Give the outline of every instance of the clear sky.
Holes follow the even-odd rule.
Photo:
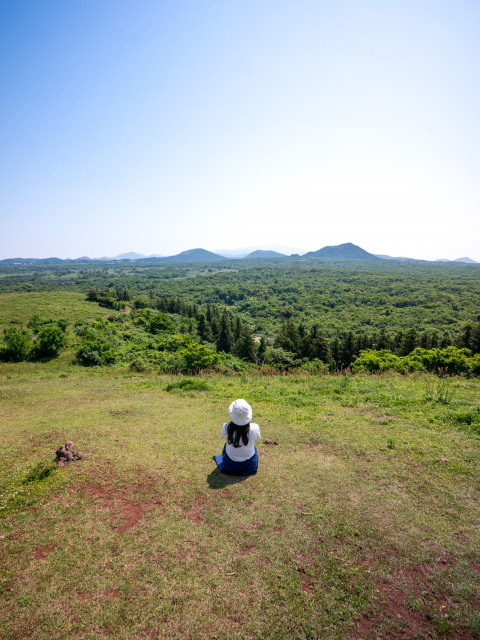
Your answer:
[[[131,251],[168,255],[192,248],[233,248],[275,242],[311,250],[350,241],[372,252],[428,259],[470,257],[480,262],[480,2],[467,0],[329,0],[231,0],[226,1],[154,0],[0,0],[0,257],[97,257]]]

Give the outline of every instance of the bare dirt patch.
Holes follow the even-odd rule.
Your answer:
[[[203,509],[208,506],[212,504],[212,501],[206,499],[204,495],[200,494],[196,496],[196,498],[193,507],[185,511],[185,517],[196,524],[202,524],[204,519],[203,513]]]
[[[120,510],[119,515],[122,520],[122,524],[118,527],[114,527],[118,534],[126,532],[132,528],[142,520],[150,505],[142,503],[132,504],[131,502],[123,505],[122,509]]]
[[[48,555],[54,551],[55,551],[56,547],[55,545],[51,545],[47,546],[39,546],[35,548],[32,552],[32,558],[35,560],[45,560]]]
[[[242,549],[236,554],[240,557],[245,557],[250,555],[257,550],[257,547],[253,546],[244,546],[246,547],[242,547]]]
[[[112,527],[115,532],[119,534],[126,532],[142,521],[145,514],[150,508],[161,504],[154,486],[157,479],[151,472],[143,478],[137,484],[126,486],[116,486],[117,477],[112,473],[106,474],[106,484],[92,484],[87,487],[87,494],[94,500],[97,507],[109,510],[112,515],[113,522]],[[142,500],[135,500],[134,495],[142,494]]]

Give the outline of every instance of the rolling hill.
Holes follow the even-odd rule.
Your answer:
[[[227,260],[230,259],[201,248],[196,248],[194,249],[188,250],[175,255],[158,258],[146,258],[138,260],[137,262],[194,262]]]
[[[275,251],[261,250],[257,250],[252,252],[244,257],[245,259],[260,258],[271,258],[286,257],[285,254],[279,253]]]
[[[327,246],[314,252],[309,252],[302,257],[315,258],[326,258],[349,259],[379,261],[383,260],[377,256],[366,251],[360,247],[351,243],[345,243],[334,246]]]

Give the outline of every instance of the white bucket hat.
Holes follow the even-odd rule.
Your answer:
[[[252,416],[252,408],[245,400],[241,399],[237,399],[230,405],[229,410],[229,415],[232,422],[238,426],[242,426],[246,425],[251,422]]]

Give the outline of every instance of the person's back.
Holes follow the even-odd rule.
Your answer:
[[[238,426],[231,422],[224,424],[221,433],[221,437],[227,440],[226,448],[226,452],[231,459],[237,462],[243,462],[253,456],[255,452],[255,441],[261,438],[259,425],[255,423],[249,423],[249,428],[247,434],[248,441],[245,445],[242,437],[236,439],[238,443],[235,447],[235,440],[237,436],[237,429],[231,429],[233,438],[229,440],[229,425]]]
[[[248,475],[256,473],[258,466],[258,455],[255,444],[261,437],[259,424],[251,423],[252,410],[249,404],[242,398],[233,402],[229,408],[230,422],[223,425],[221,435],[226,441],[222,454],[213,457],[220,471],[236,475]]]

